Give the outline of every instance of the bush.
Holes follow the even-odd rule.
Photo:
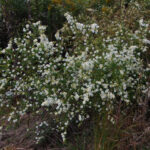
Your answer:
[[[148,28],[149,25],[141,19],[137,24],[138,28],[135,32],[131,31],[124,26],[114,22],[113,34],[110,36],[104,36],[105,33],[99,29],[99,25],[88,20],[84,24],[79,22],[68,13],[65,13],[65,15],[67,22],[62,29],[55,34],[57,41],[55,42],[50,42],[44,33],[47,28],[38,22],[31,24],[27,24],[23,30],[24,34],[22,38],[15,38],[10,41],[6,49],[1,50],[1,54],[3,57],[0,61],[1,66],[3,69],[1,73],[0,102],[1,107],[8,107],[12,111],[8,120],[17,121],[18,117],[30,112],[37,112],[42,107],[48,107],[48,111],[56,116],[57,128],[61,131],[63,140],[65,140],[67,129],[71,122],[75,121],[79,126],[88,119],[92,120],[96,123],[98,118],[103,118],[105,114],[110,123],[115,124],[113,113],[119,104],[123,104],[122,114],[125,114],[125,109],[133,105],[138,105],[147,89],[147,78],[149,69],[144,66],[143,59],[150,43],[147,37],[149,35]]]

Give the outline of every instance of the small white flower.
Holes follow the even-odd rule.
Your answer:
[[[95,23],[91,25],[91,30],[93,33],[97,33],[98,31],[99,26]]]
[[[26,28],[28,29],[29,28],[29,24],[26,24]]]
[[[79,96],[76,92],[75,97],[75,99],[78,100],[79,98]]]
[[[101,64],[99,66],[101,70],[103,67],[103,65]]]
[[[80,114],[78,117],[79,121],[82,121],[82,118]]]
[[[150,40],[144,39],[143,38],[143,43],[146,44],[150,44]]]
[[[122,70],[120,70],[120,74],[123,75],[124,73],[124,71]]]
[[[88,62],[84,62],[82,65],[83,69],[87,71],[89,71],[93,69],[94,65],[92,61],[86,61]]]
[[[61,38],[58,30],[55,35],[56,40],[61,40]]]
[[[129,49],[131,49],[133,51],[139,47],[135,46],[130,46]]]
[[[23,28],[23,32],[26,32],[26,30],[27,29]]]
[[[84,27],[84,25],[80,23],[76,23],[76,26],[78,30],[82,31]]]
[[[54,100],[50,97],[48,97],[42,104],[42,106],[49,106],[54,103]]]

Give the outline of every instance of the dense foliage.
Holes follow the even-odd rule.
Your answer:
[[[115,20],[111,22],[111,34],[102,26],[103,22],[99,22],[98,18],[102,18],[109,13],[113,13],[119,4],[115,7],[111,1],[98,1],[91,3],[87,1],[84,9],[78,6],[80,1],[64,1],[60,0],[44,1],[39,1],[39,3],[36,1],[30,1],[32,7],[23,10],[28,21],[22,30],[20,34],[15,37],[10,38],[7,47],[0,50],[0,66],[2,70],[0,74],[0,106],[1,110],[7,110],[8,118],[8,122],[17,123],[23,115],[31,113],[39,115],[40,113],[48,114],[49,118],[42,120],[36,128],[36,142],[39,143],[50,134],[56,132],[59,137],[60,134],[63,142],[68,141],[69,129],[73,124],[79,128],[88,121],[93,123],[95,128],[100,128],[107,123],[114,127],[118,125],[115,114],[117,109],[121,104],[121,110],[120,115],[126,117],[130,111],[136,111],[136,107],[140,106],[144,101],[147,96],[149,85],[148,81],[150,74],[149,55],[150,39],[149,41],[150,33],[149,28],[150,22],[141,17],[134,19],[134,23],[128,26],[125,21],[121,22]],[[137,2],[132,2],[134,10],[140,11],[140,7]],[[81,14],[76,17],[72,17],[82,10],[89,13],[90,16]],[[19,2],[10,1],[12,5],[5,6],[4,9],[16,6]],[[48,16],[54,19],[54,24],[43,19]],[[86,10],[88,5],[95,9]],[[64,11],[72,10],[72,14]],[[96,6],[101,5],[100,11]],[[42,21],[32,22],[38,19]],[[53,35],[47,35],[48,31]],[[30,2],[24,1],[25,5]],[[49,125],[50,120],[54,123]],[[47,6],[47,11],[43,12]],[[47,24],[47,27],[41,24]],[[66,9],[62,9],[65,5]],[[16,13],[19,13],[17,8]],[[110,8],[111,5],[114,9]],[[97,15],[101,12],[100,16]],[[55,22],[56,26],[54,27]]]

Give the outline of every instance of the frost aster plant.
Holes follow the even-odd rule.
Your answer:
[[[16,38],[10,41],[7,48],[1,51],[2,57],[0,61],[4,69],[1,74],[0,99],[1,103],[1,107],[8,107],[12,109],[9,119],[15,122],[13,118],[24,114],[29,111],[38,111],[41,106],[45,108],[55,108],[55,111],[47,110],[56,116],[58,124],[57,128],[61,131],[61,134],[64,141],[67,133],[67,129],[71,121],[75,120],[77,124],[81,124],[88,119],[92,119],[95,115],[100,116],[105,113],[107,113],[111,123],[115,123],[112,115],[116,106],[121,102],[127,107],[139,103],[141,97],[147,90],[146,76],[150,69],[143,65],[142,57],[147,51],[150,42],[147,38],[149,25],[141,19],[139,22],[139,29],[133,32],[124,27],[119,25],[116,22],[116,28],[118,29],[113,36],[104,36],[103,31],[99,29],[99,25],[95,23],[88,24],[86,23],[80,23],[67,12],[65,15],[67,22],[61,30],[56,33],[56,41],[49,41],[44,32],[46,28],[39,23],[39,22],[27,25],[23,30],[24,34],[23,38]]]

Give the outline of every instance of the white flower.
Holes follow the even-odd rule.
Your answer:
[[[150,44],[150,40],[144,39],[143,38],[143,43],[146,44]]]
[[[29,24],[26,24],[26,28],[28,29],[29,28]]]
[[[77,30],[78,28],[81,32],[83,30],[84,26],[84,25],[80,23],[76,23]]]
[[[77,85],[74,83],[70,85],[72,86],[71,87],[74,89],[76,89]]]
[[[47,96],[49,93],[47,89],[44,90],[44,91]]]
[[[75,99],[78,100],[79,98],[79,96],[76,92],[75,97]]]
[[[67,95],[67,92],[64,92],[62,93],[63,95],[65,99]]]
[[[40,31],[45,31],[46,27],[41,25],[38,27]]]
[[[114,94],[110,92],[109,94],[108,92],[108,98],[113,99],[115,98],[115,95]]]
[[[45,47],[47,47],[48,41],[49,43],[48,39],[45,34],[41,34],[40,37],[40,42],[44,44]]]
[[[69,24],[73,24],[74,23],[74,19],[73,18],[69,13],[65,13],[64,15],[66,18]]]
[[[124,73],[124,71],[122,70],[120,70],[120,74],[123,75]]]
[[[143,20],[144,19],[140,19],[139,22],[140,26],[144,27],[148,27],[148,24],[145,24]]]
[[[9,42],[6,49],[11,49],[12,47],[12,41],[9,41]]]
[[[135,46],[130,46],[129,49],[131,49],[133,51],[139,47]]]
[[[19,120],[16,119],[12,121],[14,122],[12,123],[15,123]]]
[[[56,40],[61,40],[61,38],[59,34],[59,31],[57,31],[55,35]]]
[[[54,100],[50,97],[48,97],[42,104],[42,106],[49,106],[54,103]]]
[[[82,65],[83,69],[87,71],[89,71],[93,69],[94,65],[92,61],[86,61],[88,62],[84,62]]]
[[[35,27],[41,24],[41,22],[39,21],[35,23],[33,23],[33,26]]]
[[[101,64],[99,66],[101,70],[103,67],[103,65]]]
[[[95,23],[91,25],[91,30],[93,33],[97,33],[98,31],[99,26]]]
[[[26,30],[27,29],[23,28],[23,32],[26,32]]]
[[[89,100],[88,94],[84,94],[83,103],[84,106]]]
[[[64,143],[66,140],[66,132],[62,133],[61,132],[61,136],[62,138]]]
[[[78,117],[79,121],[82,121],[82,118],[80,114]]]
[[[106,94],[102,91],[100,95],[102,99],[105,99],[106,98]]]
[[[108,88],[108,84],[103,84],[103,86],[106,90]]]

